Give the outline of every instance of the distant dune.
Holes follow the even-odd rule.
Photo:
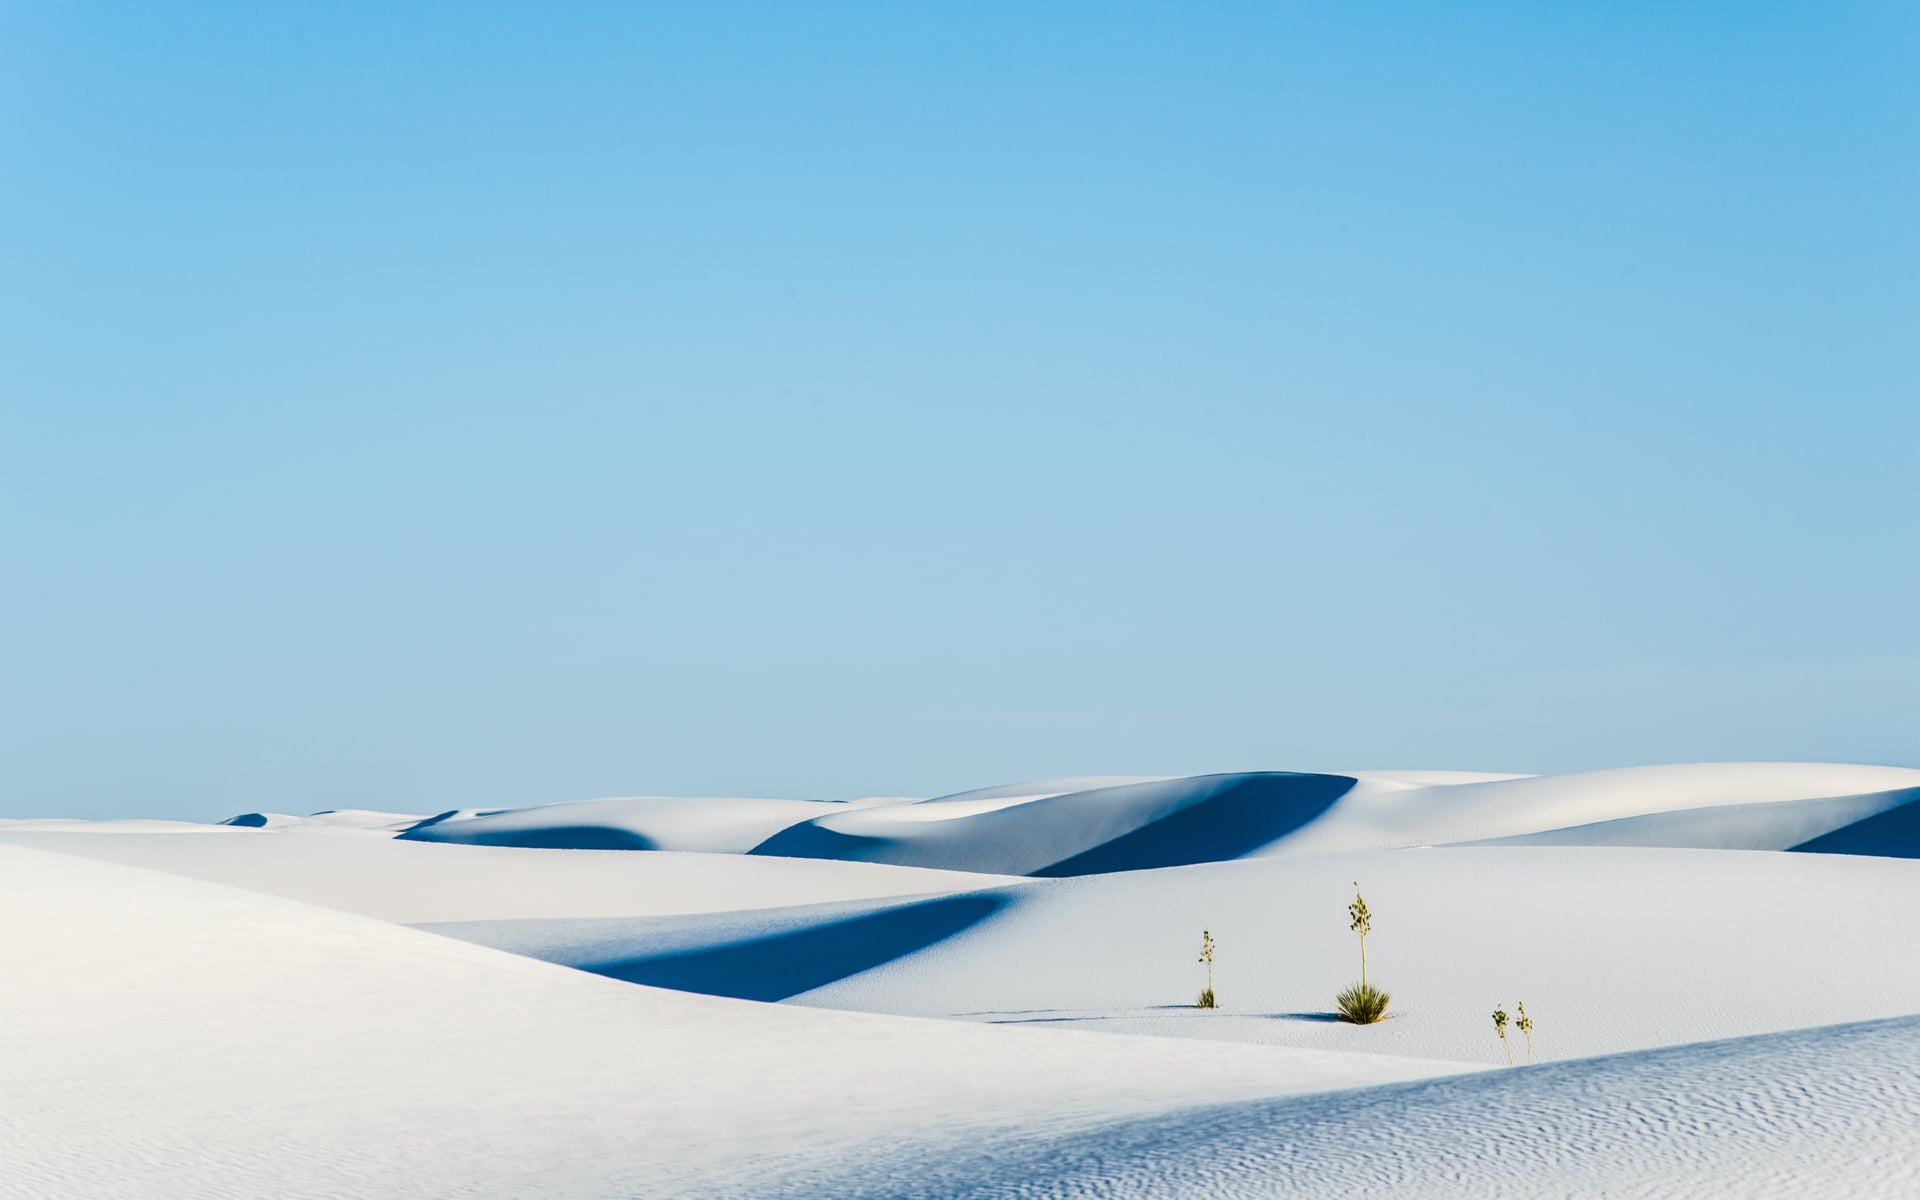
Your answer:
[[[243,813],[225,823],[0,821],[0,1008],[0,1197],[661,1197],[1055,1197],[1904,1195],[1920,1189],[1920,961],[1902,951],[1920,920],[1920,770],[1839,764],[1660,765],[1549,776],[1405,770],[1079,778],[1001,785],[929,799],[612,798],[492,811]],[[1370,902],[1369,978],[1394,996],[1381,1024],[1341,1023],[1331,1001],[1359,969],[1346,907],[1357,884]],[[1489,1016],[1524,1000],[1536,1025],[1513,1070]],[[1216,949],[1210,976],[1197,960],[1203,929]],[[1209,977],[1218,1007],[1193,1004]]]
[[[1515,839],[1562,845],[1622,845],[1736,849],[1805,849],[1910,857],[1920,854],[1920,808],[1905,818],[1889,815],[1920,798],[1920,770],[1828,764],[1684,764],[1533,777],[1434,772],[1360,772],[1344,775],[1261,772],[1150,780],[1064,780],[1002,786],[926,800],[884,800],[848,804],[817,801],[647,798],[595,800],[484,814],[452,813],[422,820],[398,835],[404,839],[520,847],[691,850],[871,862],[1014,875],[1065,876],[1194,864],[1261,854],[1293,854]]]

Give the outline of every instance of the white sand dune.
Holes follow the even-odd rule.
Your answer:
[[[1819,764],[1691,764],[1539,777],[1416,771],[1059,779],[915,800],[612,799],[493,812],[245,814],[240,823],[19,821],[1,824],[0,950],[0,1197],[926,1196],[939,1197],[1903,1195],[1920,1189],[1920,964],[1900,950],[1920,921],[1920,770]],[[1345,906],[1358,879],[1374,910],[1369,975],[1395,994],[1390,1019],[1365,1028],[1332,1020],[1331,996],[1358,972]],[[1487,1014],[1527,1001],[1540,1066],[1508,1070]],[[1193,1009],[1200,929],[1217,938],[1217,1011]]]
[[[139,834],[203,834],[211,832],[239,835],[247,831],[234,827],[176,820],[131,818],[99,821],[76,818],[0,818],[0,837],[13,834],[68,833],[92,834],[105,832]]]
[[[305,816],[270,812],[253,812],[236,815],[222,822],[226,826],[269,829],[285,832],[360,830],[391,834],[397,834],[413,827],[427,818],[421,814],[406,814],[373,810],[341,809],[325,811]]]
[[[1920,959],[1886,953],[1920,923],[1920,871],[1904,860],[1725,852],[1551,847],[1376,851],[1295,859],[1266,859],[1018,884],[942,898],[854,903],[656,920],[506,921],[433,926],[439,932],[637,982],[845,1009],[1492,1062],[1505,1060],[1488,1018],[1496,1004],[1529,1003],[1542,1057],[1582,1056],[1920,1012]],[[1377,920],[1368,945],[1372,979],[1395,993],[1394,1018],[1363,1029],[1334,1020],[1332,996],[1359,973],[1344,906],[1361,879]],[[1216,1012],[1190,1007],[1204,977],[1194,959],[1203,927],[1218,939]]]
[[[861,804],[796,800],[681,797],[634,797],[571,802],[497,812],[451,812],[427,819],[399,835],[409,840],[533,848],[663,850],[744,853],[785,828],[827,813],[859,808]]]
[[[1816,848],[1851,853],[1920,853],[1920,770],[1836,764],[1733,764],[1638,767],[1550,776],[1512,776],[1465,772],[1387,771],[1334,774],[1255,772],[1160,779],[1093,777],[997,786],[925,800],[878,798],[850,802],[682,797],[613,798],[490,812],[455,810],[424,818],[349,810],[306,817],[251,812],[232,821],[281,833],[361,829],[415,841],[530,848],[671,850],[862,861],[981,873],[1054,877],[1192,864],[1259,855],[1287,855],[1518,839],[1550,844],[1752,849]]]
[[[326,836],[298,824],[234,836],[227,830],[157,836],[67,828],[45,832],[0,830],[0,841],[179,874],[400,923],[479,921],[506,918],[582,918],[715,912],[971,890],[1012,879],[887,865],[665,851],[641,854],[611,850],[558,850],[436,844],[384,837]]]
[[[1706,851],[1551,848],[1380,851],[1297,859],[1271,859],[1022,884],[1002,907],[952,938],[798,997],[799,1002],[849,1008],[1401,1054],[1491,1063],[1505,1060],[1488,1016],[1497,1004],[1529,1003],[1541,1057],[1564,1058],[1920,1013],[1920,957],[1887,953],[1920,926],[1920,870],[1905,860]],[[1370,978],[1396,995],[1393,1019],[1364,1029],[1332,1020],[1333,994],[1359,974],[1345,908],[1358,879],[1376,917],[1368,943]],[[1222,1009],[1210,1014],[1186,1007],[1202,980],[1194,956],[1203,926],[1217,938],[1216,985]]]
[[[1920,1195],[1920,1072],[1920,1018],[1802,1031],[1291,1100],[1235,1103],[1064,1135],[1042,1134],[941,1161],[914,1146],[850,1167],[838,1178],[790,1185],[769,1196],[831,1195],[849,1200],[920,1197],[1041,1200],[1155,1200],[1168,1197],[1257,1200],[1281,1196],[1458,1198],[1462,1200],[1537,1200],[1541,1197],[1667,1197],[1794,1200],[1810,1197],[1889,1198]]]
[[[1074,1130],[1219,1100],[1270,1097],[1432,1076],[1451,1065],[1323,1053],[1018,1030],[753,1004],[626,985],[356,917],[155,872],[9,846],[0,847],[0,907],[36,918],[0,922],[0,1063],[0,1197],[153,1200],[168,1198],[739,1196],[789,1189],[918,1140],[937,1158],[1021,1134]]]
[[[1020,801],[1054,795],[1139,783],[1155,782],[1168,777],[1156,776],[1081,776],[996,785],[948,794],[916,802],[936,805],[965,804],[988,800],[1009,800]]]
[[[887,862],[1024,875],[1061,876],[1209,862],[1257,854],[1304,854],[1416,845],[1439,845],[1532,835],[1566,844],[1625,844],[1708,848],[1787,849],[1920,800],[1920,770],[1835,764],[1683,764],[1536,777],[1509,777],[1429,772],[1358,772],[1348,775],[1303,775],[1271,772],[1192,777],[1037,795],[1021,802],[930,820],[923,814],[938,802],[830,813],[782,831],[755,852]],[[1920,852],[1920,828],[1884,830],[1872,852]],[[1631,832],[1605,822],[1637,821]]]
[[[1302,854],[1409,845],[1438,845],[1511,838],[1572,845],[1626,844],[1683,848],[1785,849],[1920,798],[1920,770],[1838,764],[1762,763],[1709,763],[1638,767],[1423,787],[1361,786],[1320,820],[1267,848],[1268,853]],[[1920,839],[1900,839],[1882,850],[1920,852]],[[1619,836],[1626,826],[1638,830],[1635,836]]]
[[[1238,857],[1252,852],[1318,817],[1356,782],[1347,776],[1259,772],[1126,783],[1075,791],[1053,792],[1044,785],[1026,785],[914,804],[831,812],[791,826],[757,846],[756,854],[847,859],[1020,875],[1072,875]]]

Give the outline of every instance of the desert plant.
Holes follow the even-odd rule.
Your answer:
[[[1198,961],[1206,965],[1206,986],[1199,996],[1196,1007],[1210,1009],[1216,1007],[1212,973],[1215,949],[1215,942],[1209,931],[1203,930],[1203,939],[1201,953]]]
[[[1525,1009],[1524,1002],[1520,1002],[1517,1006],[1518,1018],[1515,1024],[1524,1036],[1526,1045],[1526,1061],[1530,1066],[1533,1061],[1533,1054],[1531,1044],[1531,1032],[1534,1024]]]
[[[1348,906],[1350,917],[1350,930],[1356,933],[1359,939],[1361,970],[1361,985],[1365,986],[1367,982],[1367,969],[1365,945],[1365,938],[1371,930],[1371,919],[1370,912],[1355,882],[1356,894],[1355,901]]]
[[[1336,1003],[1341,1019],[1354,1024],[1371,1024],[1380,1021],[1385,1015],[1390,999],[1390,993],[1364,982],[1351,985],[1336,996]]]
[[[1336,1002],[1341,1018],[1354,1024],[1370,1024],[1379,1021],[1385,1014],[1390,998],[1389,993],[1368,983],[1365,940],[1371,929],[1371,915],[1357,883],[1355,899],[1348,907],[1350,918],[1350,930],[1356,933],[1360,942],[1361,980],[1337,995]]]
[[[1492,1018],[1497,1034],[1502,1042],[1507,1054],[1509,1065],[1513,1066],[1513,1058],[1510,1041],[1508,1039],[1506,1029],[1508,1022],[1508,1014],[1501,1008],[1497,1007],[1492,1014]]]

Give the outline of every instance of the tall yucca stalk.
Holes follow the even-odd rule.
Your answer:
[[[1513,1065],[1513,1056],[1510,1042],[1507,1036],[1508,1015],[1503,1008],[1496,1007],[1491,1016],[1497,1033],[1505,1048],[1510,1067]]]
[[[1377,1022],[1383,1018],[1390,1000],[1390,995],[1382,989],[1371,986],[1367,979],[1367,968],[1365,940],[1371,929],[1371,914],[1356,882],[1355,900],[1348,906],[1351,930],[1359,937],[1361,961],[1361,980],[1337,995],[1336,1002],[1341,1018],[1351,1023],[1364,1025]]]
[[[1209,931],[1203,929],[1203,942],[1200,956],[1198,961],[1206,965],[1206,987],[1200,995],[1197,1006],[1201,1008],[1215,1008],[1216,1004],[1212,972],[1216,944]]]
[[[1348,907],[1350,918],[1350,929],[1358,935],[1359,940],[1361,969],[1361,984],[1363,988],[1367,985],[1367,966],[1365,940],[1371,929],[1371,919],[1370,912],[1360,891],[1356,880],[1356,898]]]
[[[1531,1032],[1533,1028],[1533,1022],[1526,1012],[1524,1002],[1519,1002],[1517,1006],[1518,1018],[1516,1024],[1524,1036],[1526,1045],[1526,1061],[1530,1066],[1533,1062],[1533,1054],[1531,1044]]]

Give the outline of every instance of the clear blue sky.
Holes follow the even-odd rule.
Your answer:
[[[1087,5],[7,4],[0,28],[0,814],[219,816],[256,808],[507,806],[608,794],[917,795],[1050,774],[1411,766],[1533,771],[1699,758],[1920,759],[1920,8],[1861,4]]]

